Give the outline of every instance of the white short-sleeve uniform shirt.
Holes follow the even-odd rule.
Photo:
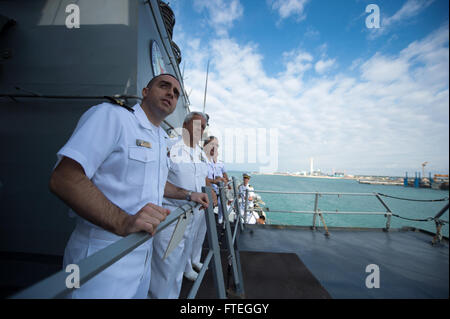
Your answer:
[[[248,189],[248,198],[252,197],[253,198],[255,194],[254,194],[253,190],[255,189],[253,187],[249,185],[245,186],[246,185],[242,184],[239,187],[239,192],[241,199],[241,206],[243,207],[245,206],[245,202],[246,192]],[[249,208],[252,208],[253,206],[253,201],[249,199],[248,200],[247,204]]]
[[[220,161],[214,162],[213,158],[212,158],[208,160],[208,178],[213,180],[218,177],[223,177],[224,175],[222,174],[226,173],[226,170],[223,162]],[[216,184],[212,184],[212,187],[217,194],[218,192],[218,187]]]
[[[76,128],[69,140],[57,154],[58,162],[65,156],[78,162],[83,168],[86,175],[99,190],[114,204],[129,214],[134,215],[149,202],[161,206],[169,167],[167,136],[163,129],[152,124],[139,104],[135,104],[133,113],[119,106],[108,103],[102,103],[91,108],[82,115]],[[151,258],[151,239],[89,281],[82,287],[73,292],[73,297],[90,298],[130,298],[136,295],[139,286],[144,279],[145,272],[150,273],[148,258]],[[66,247],[64,264],[76,263],[97,251],[122,238],[78,217],[77,226]]]
[[[167,181],[176,186],[192,192],[202,192],[202,187],[206,186],[206,178],[208,174],[208,168],[206,154],[201,150],[199,146],[192,148],[186,145],[180,136],[172,140],[171,140],[170,157],[170,168]],[[186,203],[186,201],[163,197],[163,207],[168,206],[177,207]]]
[[[124,108],[107,103],[103,103],[89,109],[81,118],[73,134],[67,143],[57,154],[59,160],[64,156],[75,159],[83,168],[87,177],[96,185],[109,200],[129,214],[135,214],[146,204],[150,202],[161,206],[169,165],[167,141],[168,137],[161,127],[154,126],[149,120],[139,104],[134,105],[134,114]]]

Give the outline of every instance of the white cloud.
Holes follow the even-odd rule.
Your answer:
[[[395,14],[390,17],[383,18],[381,23],[383,27],[388,27],[392,25],[413,17],[417,15],[434,2],[434,0],[408,0]]]
[[[213,39],[207,47],[197,44],[184,47],[184,59],[189,61],[203,52],[210,51],[211,63],[206,111],[211,115],[211,130],[222,133],[227,128],[279,128],[279,145],[278,149],[280,170],[304,170],[308,168],[308,158],[313,157],[322,170],[345,170],[349,173],[404,174],[404,170],[414,169],[426,160],[430,162],[429,169],[448,170],[449,112],[448,66],[449,62],[448,35],[448,24],[423,39],[413,42],[396,55],[375,54],[368,60],[356,59],[350,76],[344,72],[325,77],[321,76],[321,72],[325,72],[340,62],[335,58],[328,58],[322,54],[315,55],[299,48],[282,54],[284,70],[270,77],[264,69],[264,60],[256,44],[243,45],[230,38]],[[188,93],[192,88],[191,101],[193,110],[200,110],[203,104],[206,58],[201,61],[185,70],[187,78],[185,82]]]
[[[197,11],[201,12],[202,10],[206,9],[209,15],[208,22],[209,25],[214,28],[217,34],[222,36],[227,34],[228,30],[233,26],[234,21],[242,17],[243,13],[243,7],[239,0],[232,0],[227,2],[223,0],[194,0],[194,7]]]
[[[327,60],[319,60],[315,65],[315,69],[317,73],[322,74],[328,69],[332,67],[334,65],[335,61],[335,59],[329,59]]]
[[[312,68],[313,56],[307,52],[297,49],[298,50],[293,50],[289,52],[285,52],[283,55],[284,64],[286,69],[284,74],[288,76],[297,76],[298,78],[302,78],[305,72]]]
[[[375,82],[390,82],[398,80],[402,80],[402,77],[408,76],[408,71],[409,65],[406,60],[398,58],[391,58],[377,54],[361,66],[362,74],[363,79]]]
[[[435,1],[433,0],[407,0],[401,8],[395,13],[391,16],[382,16],[381,21],[381,27],[377,29],[378,28],[369,29],[370,34],[368,39],[374,39],[380,36],[385,34],[394,26],[406,20],[411,21],[412,18],[418,15]],[[381,7],[381,11],[383,10]]]
[[[272,10],[277,11],[281,19],[285,19],[291,16],[295,16],[298,22],[306,18],[304,11],[305,6],[309,0],[275,0],[270,2]]]

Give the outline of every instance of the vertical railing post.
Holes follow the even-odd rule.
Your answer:
[[[433,239],[432,242],[433,245],[442,241],[442,235],[441,231],[442,227],[444,224],[444,222],[439,219],[449,208],[449,203],[447,203],[433,218],[435,222],[436,226],[436,234]]]
[[[209,201],[209,205],[205,212],[206,221],[207,227],[207,234],[208,238],[209,248],[213,253],[213,262],[212,269],[214,281],[217,291],[217,295],[218,299],[225,299],[226,295],[223,274],[222,265],[219,246],[215,219],[213,209],[213,202],[212,198],[211,187],[202,187],[202,191],[208,195]]]
[[[384,216],[387,218],[386,223],[386,227],[382,230],[386,231],[389,231],[390,227],[391,218],[392,214],[392,212],[385,202],[382,200],[378,193],[375,193],[375,195],[381,203],[385,208],[387,211],[386,215]]]
[[[440,220],[435,220],[436,229],[436,233],[432,240],[432,245],[434,245],[441,242],[442,240],[442,231],[441,233],[442,226],[445,224]]]
[[[242,217],[240,213],[239,200],[240,196],[239,191],[236,184],[236,179],[233,175],[232,179],[233,181],[233,186],[235,201],[235,206],[236,218],[239,219],[239,222],[237,220],[236,225],[237,228],[238,223],[240,223],[241,231],[243,231],[244,230],[243,225],[244,224],[240,222],[240,220]]]
[[[319,194],[317,193],[316,192],[315,197],[314,211],[313,218],[313,222],[312,229],[315,230],[316,228],[316,220],[318,212],[318,200]]]
[[[248,194],[249,192],[247,188],[245,194],[245,198],[244,215],[244,223],[247,224],[247,217],[248,201]]]
[[[233,241],[230,223],[226,204],[226,200],[224,192],[224,185],[221,181],[219,184],[219,195],[222,209],[224,217],[227,246],[231,259],[233,273],[233,277],[235,285],[235,291],[238,296],[243,297],[244,295],[244,288],[243,283],[242,272],[240,262],[238,264],[239,257],[239,253],[235,245]]]

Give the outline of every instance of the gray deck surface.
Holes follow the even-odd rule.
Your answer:
[[[449,298],[449,251],[448,240],[437,246],[431,246],[431,236],[425,233],[416,231],[399,231],[330,229],[331,237],[324,237],[323,230],[313,231],[306,227],[259,225],[247,225],[245,231],[240,235],[239,245],[246,297],[252,299],[275,298],[288,298],[292,299],[313,298]],[[0,256],[2,263],[1,297],[3,298],[61,269],[61,258],[32,258],[37,263],[25,262],[30,257],[16,253]],[[205,273],[205,281],[200,288],[196,298],[216,298],[216,291],[213,283],[211,269]],[[367,289],[365,282],[367,275],[366,266],[370,264],[377,264],[380,270],[380,288]],[[225,283],[227,287],[227,251],[221,250]],[[185,279],[180,298],[185,298],[192,284]],[[221,247],[225,248],[222,237]]]
[[[240,252],[245,294],[244,299],[327,299],[331,298],[329,294],[301,261],[295,253]],[[208,270],[205,274],[204,280],[199,289],[196,296],[197,299],[206,299],[217,298],[217,293],[212,275],[212,271]],[[232,282],[231,272],[228,272],[227,261],[227,251],[221,250],[221,256],[225,286],[228,287],[228,282]],[[180,297],[182,299],[186,298],[193,284],[184,277]],[[236,298],[235,294],[230,294],[228,298]],[[207,250],[203,250],[203,256],[206,255]],[[271,271],[276,268],[279,271]]]
[[[289,226],[253,225],[248,225],[246,230],[241,235],[238,248],[242,251],[282,253],[295,253],[333,298],[449,298],[449,252],[448,241],[436,246],[431,245],[432,237],[426,233],[408,230],[394,230],[387,232],[380,230],[358,230],[330,229],[331,236],[327,238],[322,230],[314,231],[307,228]],[[380,288],[366,288],[366,277],[370,275],[365,269],[368,264],[377,264],[380,272]],[[280,270],[267,267],[267,272],[275,272]]]

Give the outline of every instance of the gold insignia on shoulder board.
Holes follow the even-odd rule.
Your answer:
[[[150,148],[152,147],[150,142],[138,139],[136,141],[136,145],[139,146],[143,147]]]

